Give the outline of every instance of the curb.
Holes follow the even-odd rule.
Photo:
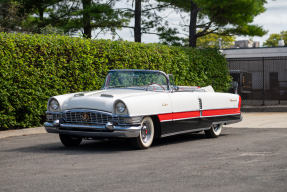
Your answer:
[[[1,131],[0,132],[0,139],[9,137],[18,136],[25,136],[35,134],[40,134],[47,133],[44,127],[37,127],[35,128],[31,128],[15,130]]]
[[[241,112],[287,112],[287,106],[285,105],[283,106],[245,106],[241,107]]]

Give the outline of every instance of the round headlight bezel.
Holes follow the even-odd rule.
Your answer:
[[[60,106],[58,101],[55,99],[51,99],[50,104],[49,104],[51,109],[54,110],[58,110]]]
[[[120,113],[124,113],[126,110],[126,105],[122,102],[120,101],[116,103],[115,107],[117,112]]]

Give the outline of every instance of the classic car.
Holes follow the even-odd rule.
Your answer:
[[[240,122],[242,118],[240,110],[241,104],[241,100],[240,96],[236,94],[215,92],[211,86],[204,87],[190,86],[175,86],[172,74],[166,74],[162,71],[148,70],[110,70],[107,75],[101,90],[73,93],[51,97],[48,101],[46,116],[47,121],[44,125],[47,132],[59,134],[60,139],[63,145],[68,146],[75,146],[80,144],[83,139],[98,139],[121,138],[128,138],[131,142],[132,146],[138,149],[146,149],[150,147],[154,139],[179,134],[204,131],[206,136],[211,138],[215,138],[219,136],[222,130],[223,125]]]

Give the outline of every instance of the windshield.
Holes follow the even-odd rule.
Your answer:
[[[167,85],[167,80],[164,74],[160,72],[148,71],[110,71],[107,75],[104,87],[107,88],[128,88],[132,89],[155,90],[161,91],[165,90],[169,90],[168,83]]]

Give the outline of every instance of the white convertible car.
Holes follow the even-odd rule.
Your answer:
[[[140,70],[110,70],[107,75],[102,89],[97,91],[73,93],[51,97],[48,101],[46,116],[47,120],[44,125],[47,132],[59,134],[61,142],[66,146],[75,146],[80,144],[83,139],[129,138],[133,146],[138,149],[145,149],[150,147],[154,139],[179,134],[204,131],[207,137],[215,138],[220,135],[223,125],[227,124],[236,123],[242,120],[241,111],[240,113],[241,100],[240,96],[236,94],[214,92],[211,86],[204,87],[186,86],[174,86],[172,74],[166,75],[163,71]]]

